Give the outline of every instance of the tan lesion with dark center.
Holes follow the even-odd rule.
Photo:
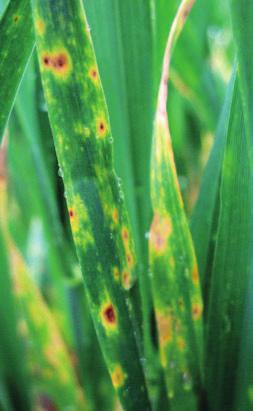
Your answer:
[[[109,302],[102,307],[101,314],[102,323],[106,329],[112,329],[116,327],[117,323],[117,317],[115,308],[111,302]]]
[[[95,83],[97,86],[99,77],[97,68],[94,66],[95,67],[91,67],[89,71],[89,76],[93,83]]]
[[[103,119],[99,119],[97,122],[97,133],[100,138],[106,137],[105,136],[107,133],[107,129],[105,121]]]

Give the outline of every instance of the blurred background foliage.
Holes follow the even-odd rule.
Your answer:
[[[5,160],[1,159],[2,175],[9,175],[1,187],[1,262],[0,315],[1,327],[6,326],[8,341],[1,337],[0,346],[0,408],[4,410],[103,410],[120,409],[102,358],[88,310],[80,271],[70,230],[61,173],[58,167],[40,79],[36,55],[31,43],[31,57],[25,71],[5,133],[7,144]],[[139,280],[143,311],[144,353],[143,363],[150,386],[154,409],[161,410],[166,407],[157,356],[156,336],[153,323],[153,312],[148,272],[147,251],[151,213],[149,178],[152,129],[164,50],[170,26],[179,4],[179,0],[83,0],[89,24],[102,81],[108,105],[114,140],[115,165],[126,199],[136,244],[140,275]],[[212,146],[233,64],[234,50],[228,2],[197,0],[173,54],[169,91],[168,110],[173,146],[180,185],[189,222],[199,191],[201,178]],[[8,278],[7,271],[14,273],[15,298]],[[0,14],[4,12],[7,1],[0,0]],[[20,361],[26,355],[27,361]]]

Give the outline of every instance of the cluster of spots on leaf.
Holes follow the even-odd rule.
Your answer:
[[[164,252],[166,249],[168,241],[168,239],[172,231],[172,226],[170,218],[167,215],[163,216],[157,213],[154,216],[151,228],[150,239],[150,244],[153,249],[159,254]]]
[[[61,49],[57,51],[52,53],[43,53],[42,56],[42,64],[44,68],[44,69],[49,70],[58,77],[63,78],[67,78],[70,73],[72,68],[72,64],[70,56],[66,49]]]
[[[111,372],[111,377],[114,388],[119,389],[117,388],[121,388],[124,384],[126,377],[125,373],[123,371],[121,366],[120,365],[116,365]]]

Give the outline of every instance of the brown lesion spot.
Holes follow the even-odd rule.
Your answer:
[[[134,264],[134,259],[132,254],[129,250],[126,255],[126,257],[127,263],[129,268],[132,268]]]
[[[159,337],[160,346],[162,347],[171,342],[173,337],[173,319],[172,315],[169,311],[165,313],[158,311],[156,313],[156,319]]]
[[[63,51],[60,51],[56,53],[43,53],[42,58],[42,63],[44,67],[45,68],[52,71],[55,74],[61,77],[67,76],[70,71],[71,67],[71,63],[70,58],[67,52]]]
[[[98,137],[100,138],[104,138],[108,133],[108,124],[107,122],[105,113],[101,113],[96,119],[96,132]]]
[[[111,376],[113,385],[116,389],[121,387],[123,385],[125,381],[125,377],[126,377],[124,372],[123,371],[121,366],[119,365],[116,365],[111,373]]]
[[[13,21],[16,23],[20,20],[20,16],[16,15],[13,16]]]
[[[100,137],[104,137],[106,134],[106,125],[104,121],[105,120],[98,120],[97,125],[97,132],[99,136]]]
[[[113,275],[115,280],[118,281],[120,277],[120,273],[118,267],[114,267],[113,270]]]
[[[69,209],[69,217],[72,218],[74,217],[74,213],[73,209]]]
[[[199,303],[195,303],[193,304],[192,305],[192,316],[193,320],[197,320],[201,317],[203,309],[202,305]]]
[[[117,322],[116,313],[115,309],[112,303],[109,303],[105,305],[102,310],[102,321],[106,328],[109,327],[115,327]]]
[[[97,84],[98,82],[98,77],[99,79],[97,68],[95,67],[91,67],[93,68],[90,68],[89,72],[89,76],[94,83]]]
[[[153,249],[158,253],[162,253],[166,248],[168,239],[172,231],[172,226],[171,221],[168,215],[163,216],[157,213],[156,213],[153,219],[150,236],[150,243]]]
[[[43,35],[45,31],[45,24],[43,20],[39,18],[38,17],[35,21],[35,25],[37,32],[39,35]]]
[[[127,227],[124,226],[121,231],[121,233],[122,239],[124,243],[128,243],[129,239],[129,232],[127,228]]]
[[[68,58],[66,54],[62,53],[61,53],[57,55],[52,59],[52,64],[55,69],[58,70],[64,70],[65,68],[68,64]]]
[[[125,269],[124,269],[122,273],[122,284],[125,289],[129,289],[130,288],[132,283],[131,279],[131,275],[130,271],[129,271]]]
[[[197,264],[195,264],[192,271],[192,282],[196,285],[200,284],[199,283],[199,276]]]
[[[112,212],[112,218],[114,223],[117,224],[119,221],[119,213],[117,208],[114,208]]]

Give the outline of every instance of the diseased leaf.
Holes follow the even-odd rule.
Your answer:
[[[154,216],[151,228],[149,245],[152,282],[156,318],[159,337],[161,363],[164,369],[167,387],[167,393],[171,401],[172,410],[197,410],[197,400],[196,391],[200,389],[202,352],[202,304],[198,272],[194,250],[179,188],[171,144],[171,140],[166,110],[168,74],[172,50],[194,1],[182,1],[172,25],[166,48],[155,119],[151,170],[151,191]]]
[[[134,283],[135,256],[122,196],[112,164],[112,140],[108,115],[95,58],[83,8],[80,2],[58,0],[54,1],[32,1],[40,66],[45,94],[58,157],[64,181],[73,235],[84,278],[89,303],[96,330],[112,381],[124,407],[129,410],[150,409],[142,367],[139,358],[138,350],[131,318],[131,304],[126,292]]]

